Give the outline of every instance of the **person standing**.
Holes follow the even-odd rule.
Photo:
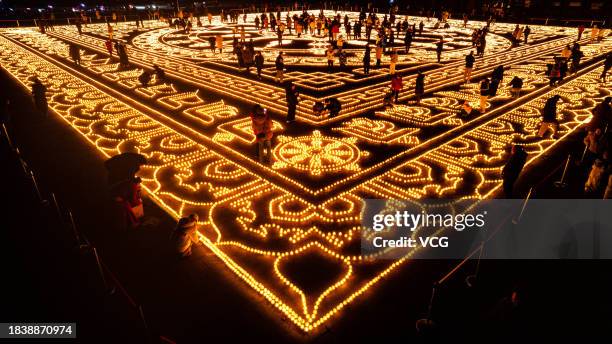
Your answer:
[[[215,49],[219,49],[219,52],[222,53],[223,53],[223,38],[219,33],[215,38]]]
[[[570,72],[573,73],[577,72],[580,66],[581,59],[584,55],[580,49],[580,45],[577,43],[575,43],[572,49],[571,59],[572,63],[571,62]]]
[[[436,44],[436,48],[437,62],[440,63],[441,59],[441,55],[443,50],[443,46],[444,42],[442,36],[439,41]]]
[[[369,75],[370,67],[371,54],[371,50],[369,44],[366,44],[365,50],[363,58],[363,67],[364,73],[365,75]]]
[[[326,51],[327,65],[327,72],[330,73],[333,71],[333,66],[335,58],[335,55],[333,47],[330,45]]]
[[[284,64],[284,60],[283,53],[284,52],[280,51],[275,61],[276,75],[276,82],[278,83],[282,83],[283,81],[283,72],[285,67]]]
[[[531,30],[529,26],[526,26],[523,33],[524,35],[524,43],[527,44],[528,42],[528,37],[530,34]]]
[[[261,164],[264,160],[264,149],[266,152],[266,159],[271,162],[271,140],[273,135],[272,130],[273,124],[266,110],[261,105],[257,104],[253,108],[251,116],[253,134],[254,134],[258,149],[258,159]]]
[[[424,84],[425,76],[419,69],[415,82],[415,93],[416,105],[420,104],[421,99],[424,94]]]
[[[242,55],[243,63],[246,69],[246,74],[250,73],[250,69],[252,66],[254,61],[254,57],[251,50],[248,46],[244,45],[242,48]]]
[[[81,64],[80,55],[80,50],[78,46],[76,44],[70,43],[69,46],[69,54],[72,59],[76,65],[80,65]]]
[[[593,25],[593,26],[591,29],[589,42],[596,42],[599,33],[599,29],[597,25]]]
[[[405,53],[408,54],[412,43],[413,35],[412,29],[409,28],[406,32],[404,37]]]
[[[392,76],[391,83],[391,87],[393,94],[395,104],[396,103],[398,103],[398,98],[401,91],[403,87],[403,81],[401,75],[394,73]]]
[[[560,79],[561,77],[561,63],[555,57],[555,60],[553,64],[551,64],[549,74],[549,81],[550,79],[549,86],[551,87],[555,86]]]
[[[110,56],[112,59],[113,53],[113,44],[111,40],[109,39],[105,41],[105,46],[109,54],[109,58]]]
[[[472,50],[466,57],[465,60],[466,61],[465,65],[465,69],[464,78],[465,83],[469,83],[471,79],[471,76],[473,69],[475,61],[475,58]]]
[[[298,97],[299,95],[297,91],[296,86],[289,81],[285,87],[286,98],[288,110],[286,121],[287,123],[291,123],[295,121],[296,110],[298,103],[299,99]]]
[[[419,36],[422,36],[423,32],[424,24],[422,21],[419,24]]]
[[[283,42],[283,30],[282,32],[281,27],[279,24],[279,28],[278,26],[277,30],[278,46],[282,48]]]
[[[36,76],[32,85],[32,95],[34,102],[35,106],[39,113],[46,117],[48,113],[48,105],[46,97],[46,88]]]
[[[577,41],[580,41],[583,33],[585,29],[585,26],[581,24],[581,25],[578,26],[578,36]]]
[[[126,47],[122,42],[117,42],[115,48],[119,57],[120,61],[120,66],[125,67],[129,66],[129,60]]]
[[[491,82],[489,86],[489,96],[493,97],[497,95],[497,90],[498,92],[499,85],[503,80],[504,69],[503,65],[500,65],[496,67],[492,73],[491,78]]]
[[[82,25],[80,19],[77,19],[75,24],[79,35],[82,35]]]
[[[396,65],[398,61],[398,54],[396,50],[394,48],[391,53],[390,60],[389,74],[393,75],[395,74],[396,66]]]
[[[606,81],[606,77],[609,71],[612,67],[612,52],[608,52],[605,59],[602,74],[601,72],[600,79],[605,83]]]
[[[523,148],[523,147],[516,145],[512,146],[511,154],[509,159],[504,166],[502,170],[503,188],[504,194],[506,198],[513,198],[514,194],[514,186],[520,174],[524,167],[527,158],[527,154]]]
[[[484,114],[486,111],[487,99],[488,101],[489,92],[490,82],[488,78],[485,78],[481,81],[480,86],[480,112]]]
[[[383,50],[382,42],[380,39],[379,41],[376,45],[375,49],[376,63],[376,68],[380,68],[382,60]]]
[[[255,57],[255,64],[257,71],[257,77],[260,81],[261,79],[261,71],[263,67],[264,63],[264,59],[262,53],[261,55],[261,51],[258,51]]]
[[[198,214],[190,214],[189,216],[179,219],[176,227],[171,235],[171,239],[174,243],[176,251],[180,258],[186,258],[192,255],[192,245],[199,242],[197,227],[197,223],[199,219]]]

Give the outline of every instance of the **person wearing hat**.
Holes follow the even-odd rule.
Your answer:
[[[199,219],[198,214],[190,214],[189,216],[180,218],[175,229],[171,235],[171,239],[174,243],[176,251],[180,258],[186,258],[192,255],[192,245],[199,242],[197,227],[197,223]]]

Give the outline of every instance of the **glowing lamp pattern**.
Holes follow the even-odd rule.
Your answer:
[[[494,24],[486,56],[477,60],[473,79],[487,75],[502,62],[507,70],[497,96],[488,98],[486,113],[476,118],[457,117],[464,99],[478,106],[479,92],[477,83],[463,84],[463,57],[471,47],[466,35],[483,23],[473,22],[464,30],[456,20],[450,24],[455,28],[444,32],[426,29],[427,36],[438,37],[441,33],[453,48],[445,52],[442,65],[435,62],[435,39],[416,40],[410,55],[401,55],[397,70],[406,74],[400,101],[412,100],[415,68],[427,68],[427,95],[419,105],[399,105],[383,110],[382,99],[389,89],[386,67],[364,77],[360,66],[364,41],[348,40],[347,45],[350,55],[347,70],[324,74],[325,60],[317,51],[324,49],[325,37],[286,35],[287,63],[315,70],[311,73],[298,69],[285,75],[303,90],[296,124],[305,130],[298,134],[283,125],[286,108],[284,90],[273,83],[273,61],[279,49],[274,33],[254,31],[251,14],[245,32],[267,59],[261,82],[237,68],[230,42],[239,25],[222,23],[216,18],[188,35],[159,22],[149,22],[138,32],[131,22],[114,25],[114,36],[127,40],[130,62],[136,67],[123,70],[107,54],[104,44],[107,24],[85,25],[85,34],[79,36],[74,27],[60,27],[44,36],[31,27],[0,30],[1,66],[27,88],[35,74],[46,84],[49,109],[68,123],[105,157],[134,150],[149,158],[139,173],[151,198],[175,218],[197,212],[201,220],[200,240],[237,276],[302,330],[312,332],[411,258],[411,254],[399,260],[382,262],[360,254],[362,198],[419,199],[426,198],[490,198],[501,186],[501,172],[509,145],[521,144],[529,154],[528,165],[591,118],[591,109],[611,92],[611,84],[598,81],[601,63],[597,61],[555,88],[547,88],[546,64],[575,38],[574,29],[532,26],[532,44],[512,49],[501,34],[512,31],[513,24]],[[243,104],[260,103],[271,111],[275,138],[272,165],[260,164],[254,155],[251,123]],[[539,138],[536,134],[544,101],[554,94],[560,94],[558,139]],[[332,94],[342,102],[342,112],[334,118],[312,114],[312,105]],[[612,39],[607,36],[600,42],[581,41],[586,63],[610,50]],[[142,87],[137,80],[143,69],[156,64],[165,69],[168,80],[164,84],[154,78],[150,87]],[[320,280],[316,287],[308,286],[296,271],[317,261],[320,273],[307,277]],[[511,99],[507,84],[515,74],[525,81],[522,98]],[[210,52],[206,43],[209,35],[221,34],[226,41],[223,54]],[[81,67],[74,66],[68,55],[68,42],[83,47]],[[423,19],[410,17],[411,24]]]

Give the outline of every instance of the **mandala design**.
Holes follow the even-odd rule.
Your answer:
[[[273,153],[276,161],[273,166],[274,169],[282,169],[290,167],[299,171],[307,172],[314,176],[318,176],[327,173],[342,171],[355,171],[359,170],[358,162],[364,157],[370,154],[366,151],[362,151],[354,144],[358,141],[355,137],[343,138],[337,138],[321,135],[320,131],[316,130],[311,135],[295,138],[284,136],[279,137],[279,143]]]
[[[474,20],[463,30],[460,21],[451,21],[452,31],[442,64],[432,63],[435,30],[427,29],[422,42],[414,42],[410,55],[402,55],[396,69],[405,75],[405,86],[398,99],[404,104],[383,109],[381,103],[389,88],[387,58],[383,56],[383,67],[366,76],[358,66],[361,62],[361,42],[346,41],[350,53],[347,70],[324,73],[325,57],[312,54],[323,46],[308,46],[310,39],[288,37],[282,44],[304,44],[286,55],[285,64],[297,67],[285,76],[301,89],[295,126],[282,126],[287,112],[284,89],[273,82],[274,68],[263,68],[261,80],[239,69],[230,48],[218,55],[207,50],[206,34],[222,33],[230,40],[236,24],[221,23],[217,18],[188,35],[157,21],[147,21],[144,29],[136,30],[131,22],[114,24],[115,36],[127,40],[132,68],[118,71],[116,60],[109,59],[104,44],[108,25],[92,23],[83,28],[88,33],[79,36],[74,25],[57,27],[43,36],[33,28],[0,28],[0,66],[28,89],[35,74],[46,86],[50,112],[66,122],[94,148],[107,157],[126,151],[136,151],[146,156],[149,162],[138,171],[149,197],[175,218],[196,212],[200,217],[199,239],[221,263],[300,329],[306,332],[324,328],[327,321],[343,314],[347,305],[376,291],[377,283],[384,278],[393,284],[392,272],[411,257],[370,265],[359,252],[364,198],[415,200],[426,198],[492,198],[499,190],[508,146],[521,144],[528,154],[527,168],[591,118],[592,108],[611,94],[612,84],[599,82],[602,55],[612,48],[612,36],[597,42],[582,41],[585,67],[554,88],[547,88],[546,62],[575,40],[575,29],[533,25],[532,44],[512,48],[502,35],[513,30],[514,24],[495,23],[485,56],[478,60],[471,85],[463,83],[463,56],[472,47],[465,33],[485,25]],[[273,119],[273,165],[258,163],[248,110],[255,102],[267,108]],[[489,74],[501,62],[508,69],[497,96],[488,99],[488,111],[475,119],[457,116],[464,100],[476,105],[479,98],[477,79]],[[558,140],[535,135],[545,100],[558,93],[561,97]],[[271,32],[255,32],[247,26],[247,37],[253,37],[258,49],[263,49],[267,67],[272,66],[276,53]],[[342,103],[342,112],[333,118],[313,114],[312,105],[333,95]],[[428,96],[417,106],[413,106],[415,66],[426,67]],[[154,79],[148,88],[138,84],[136,76],[156,63],[167,72],[166,85]],[[321,288],[310,288],[295,271],[304,266],[321,266],[315,277]],[[507,83],[514,74],[524,78],[524,97],[510,101]],[[75,69],[68,54],[68,44],[77,44],[83,49],[82,65]],[[409,17],[410,23],[424,19]]]

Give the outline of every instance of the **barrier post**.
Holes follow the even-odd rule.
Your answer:
[[[41,203],[43,204],[47,203],[47,200],[43,199],[42,195],[40,191],[35,177],[33,171],[30,171],[30,176],[34,187],[37,195]]]
[[[12,144],[12,141],[9,134],[7,129],[4,123],[3,122],[2,127],[3,131],[8,143],[11,150],[14,150],[14,148]]]
[[[465,280],[466,285],[471,288],[472,287],[476,284],[477,279],[479,271],[479,268],[484,249],[485,242],[484,238],[480,245],[479,255],[477,261],[476,268],[474,274],[470,275],[467,276]]]
[[[149,331],[149,328],[145,318],[142,305],[139,305],[138,308],[139,313],[145,332],[145,334],[147,338],[147,342],[150,342],[150,338],[151,338]]]
[[[433,329],[435,326],[435,324],[431,318],[432,316],[432,311],[437,289],[439,286],[438,282],[434,282],[432,289],[430,300],[427,313],[426,318],[418,319],[415,325],[418,332],[424,332]]]
[[[105,276],[104,273],[97,250],[94,246],[92,249],[96,262],[98,269],[100,275],[104,285],[105,291],[106,292],[112,295],[114,292],[114,288],[110,288],[107,281]]]
[[[589,147],[588,144],[586,144],[580,160],[579,164],[583,164],[584,162],[585,157]]]
[[[77,229],[75,223],[71,210],[68,210],[69,219],[70,219],[71,226],[77,245],[80,245],[81,239]]]
[[[56,198],[55,194],[52,191],[51,196],[52,200],[58,216],[58,218],[61,222],[62,218],[62,217],[59,205]]]
[[[522,217],[527,204],[530,198],[532,191],[533,187],[531,188],[530,188],[528,193],[525,199],[521,208],[521,210],[518,217],[512,220],[512,223],[516,225],[517,224],[519,223]]]
[[[558,188],[565,188],[567,185],[566,181],[565,183],[565,178],[568,167],[571,159],[571,155],[568,155],[568,156],[562,175],[561,180],[555,182],[554,185]]]

